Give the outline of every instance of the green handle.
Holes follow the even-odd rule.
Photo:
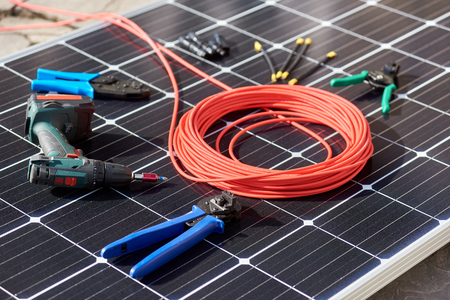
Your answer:
[[[382,113],[385,114],[389,113],[390,109],[389,102],[391,98],[392,93],[393,89],[394,91],[397,89],[395,84],[391,84],[386,87],[385,87],[382,98],[381,103]]]
[[[32,129],[39,139],[39,143],[42,149],[47,157],[61,156],[65,156],[69,153],[75,154],[75,148],[71,145],[69,143],[65,135],[57,128],[51,124],[46,122],[35,122]]]
[[[333,87],[339,87],[352,85],[357,84],[364,82],[365,79],[369,73],[369,71],[364,70],[359,74],[343,78],[335,78],[330,81],[330,85]]]

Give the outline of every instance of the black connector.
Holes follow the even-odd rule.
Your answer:
[[[214,40],[215,44],[219,45],[221,53],[220,54],[221,56],[225,56],[229,55],[230,46],[229,45],[223,37],[218,33],[214,33]],[[223,51],[223,55],[222,53]]]
[[[181,46],[187,50],[199,56],[207,59],[220,58],[228,55],[230,47],[223,37],[217,33],[214,34],[214,40],[211,40],[206,43],[201,40],[194,32],[190,32],[185,36],[179,37],[179,41]]]
[[[257,53],[262,52],[263,55],[269,67],[271,74],[271,82],[274,83],[277,81],[277,80],[274,67],[272,62],[267,53],[260,43],[257,41],[255,41],[254,45],[254,49]]]
[[[300,51],[300,53],[299,53],[294,61],[287,70],[283,71],[283,72],[280,76],[283,80],[287,78],[288,77],[290,73],[300,61],[311,43],[311,39],[310,38],[306,38]]]
[[[205,58],[207,55],[206,51],[205,51],[200,47],[199,47],[192,41],[186,37],[182,36],[180,36],[178,40],[179,40],[181,46],[187,50],[203,58]]]
[[[297,78],[292,79],[287,83],[290,85],[294,85],[298,82],[308,77],[319,69],[323,66],[330,60],[336,56],[336,52],[332,51],[328,53],[324,59],[304,73]]]
[[[202,41],[199,39],[197,35],[193,32],[189,32],[187,36],[187,38],[193,42],[200,48],[206,52],[206,58],[211,58],[214,56],[215,52],[212,48],[211,46],[207,45]]]

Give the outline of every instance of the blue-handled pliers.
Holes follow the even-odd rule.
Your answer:
[[[83,95],[98,99],[141,99],[150,97],[150,88],[147,86],[135,80],[120,80],[114,76],[103,76],[99,73],[80,73],[64,72],[42,69],[37,69],[37,79],[32,81],[31,88],[34,91],[52,91],[70,94]]]
[[[131,270],[129,275],[133,278],[140,278],[154,271],[201,241],[209,235],[214,232],[222,234],[225,226],[224,223],[240,218],[241,208],[240,204],[236,200],[236,196],[225,190],[222,195],[202,200],[198,204],[193,206],[192,212],[160,224],[139,231],[131,234],[108,245],[101,250],[101,256],[108,259],[136,251],[168,238],[179,234],[179,236],[155,251],[138,263]],[[184,232],[185,224],[192,228]]]

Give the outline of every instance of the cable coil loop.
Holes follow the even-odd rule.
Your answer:
[[[358,108],[344,98],[323,90],[302,86],[268,85],[266,86],[253,86],[234,89],[210,96],[202,101],[182,117],[174,133],[173,148],[181,164],[193,175],[183,174],[189,179],[200,182],[206,182],[219,188],[244,196],[260,198],[286,198],[306,196],[325,192],[338,187],[352,179],[364,166],[373,153],[369,124]],[[263,125],[283,121],[290,123],[319,141],[325,148],[328,154],[326,160],[315,165],[283,171],[260,168],[241,163],[233,154],[233,145],[239,137],[247,131]],[[215,149],[208,145],[203,138],[210,127],[225,115],[239,110],[264,108],[265,112],[255,113],[240,119],[227,126],[218,136]],[[346,142],[346,148],[339,155],[332,157],[331,149],[327,142],[315,133],[298,123],[314,123],[327,126],[338,132]],[[278,118],[257,122],[241,131],[233,138],[229,145],[230,158],[220,153],[219,144],[224,134],[234,126],[245,121],[267,115],[278,116]]]

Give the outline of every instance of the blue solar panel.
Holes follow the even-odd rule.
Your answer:
[[[7,299],[125,298],[130,299],[239,299],[360,299],[370,295],[447,242],[450,212],[447,204],[450,182],[450,152],[449,55],[450,5],[443,1],[429,2],[388,0],[378,1],[216,1],[182,0],[162,2],[134,13],[131,18],[154,38],[203,71],[232,87],[270,84],[270,74],[262,56],[253,51],[254,40],[260,40],[278,69],[298,37],[311,37],[312,43],[302,62],[292,73],[293,77],[300,75],[333,50],[338,56],[300,83],[333,92],[349,100],[363,112],[371,127],[374,154],[365,167],[354,179],[339,188],[319,195],[287,200],[238,198],[243,208],[241,220],[228,226],[224,235],[213,235],[158,270],[138,280],[128,276],[131,267],[159,247],[162,242],[132,254],[106,260],[99,257],[102,247],[128,234],[187,213],[199,200],[220,192],[206,184],[191,182],[178,175],[168,157],[168,133],[173,105],[173,91],[165,72],[153,51],[136,37],[113,26],[96,26],[52,41],[3,60],[0,69],[0,154],[0,298]],[[92,123],[93,131],[90,137],[74,144],[90,158],[127,165],[135,171],[155,172],[168,178],[167,182],[155,184],[134,183],[126,187],[89,190],[54,188],[30,184],[26,178],[29,157],[40,152],[40,148],[28,142],[23,132],[26,104],[37,68],[76,72],[99,72],[138,80],[151,86],[151,99],[127,101],[94,99],[96,110]],[[309,165],[322,161],[326,155],[324,149],[308,136],[284,124],[265,126],[241,140],[236,147],[236,152],[244,163],[268,168],[285,169]],[[335,89],[329,85],[330,79],[369,70],[378,70],[392,60],[401,65],[389,115],[381,114],[381,95],[365,84]],[[169,59],[180,88],[180,116],[205,98],[222,91]],[[209,39],[215,31],[221,33],[231,45],[230,55],[219,60],[205,60],[179,47],[177,38],[193,30],[202,38]],[[342,151],[343,139],[328,128],[310,123],[311,128],[329,140],[335,153]],[[216,128],[237,117],[230,114]],[[211,143],[217,135],[211,134],[206,140]],[[224,137],[226,143],[237,130]]]

